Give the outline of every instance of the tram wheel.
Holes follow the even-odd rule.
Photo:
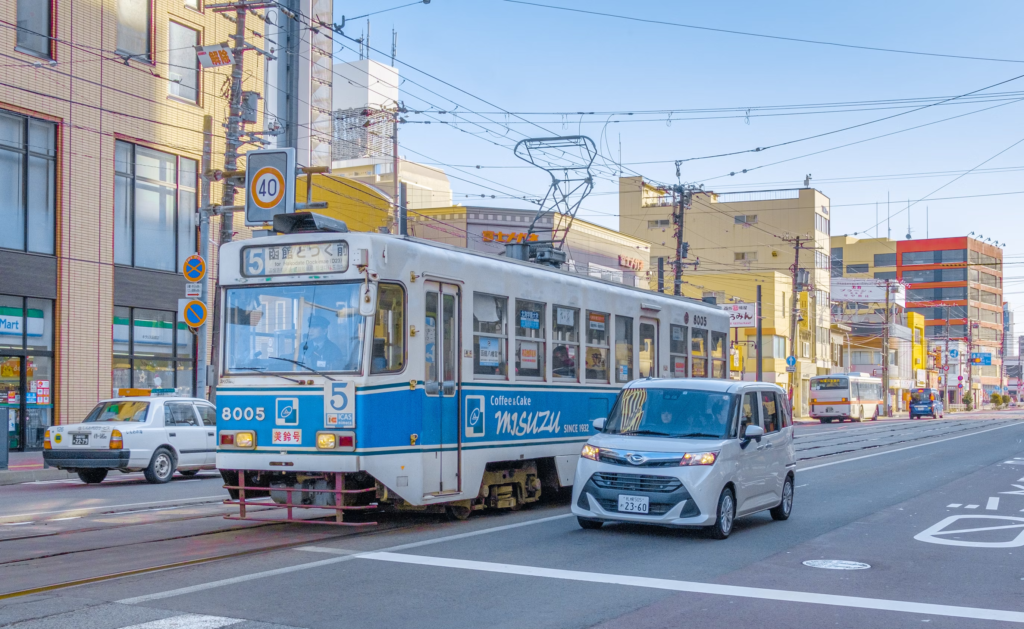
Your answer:
[[[459,521],[464,521],[468,519],[472,512],[470,507],[451,505],[447,507],[448,514],[453,518]]]

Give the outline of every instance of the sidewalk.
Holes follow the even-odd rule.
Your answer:
[[[72,476],[67,472],[53,468],[45,469],[43,465],[42,451],[33,452],[10,452],[8,470],[0,470],[0,486],[43,480],[55,480],[68,478]]]

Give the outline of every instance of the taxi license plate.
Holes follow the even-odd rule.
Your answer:
[[[649,514],[649,498],[645,496],[641,496],[619,495],[618,500],[618,512],[645,514]]]
[[[89,434],[72,434],[72,445],[89,445]]]

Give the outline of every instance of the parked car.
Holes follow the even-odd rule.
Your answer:
[[[595,530],[607,522],[620,521],[678,527],[706,527],[718,540],[730,536],[736,518],[768,509],[775,520],[789,519],[793,505],[795,469],[794,432],[787,398],[782,388],[768,383],[696,379],[649,379],[630,383],[622,390],[608,417],[593,422],[600,433],[587,440],[578,463],[571,507],[581,527]]]
[[[216,408],[204,399],[175,397],[125,397],[101,401],[81,423],[51,427],[45,432],[43,457],[48,466],[76,473],[85,483],[101,483],[111,469],[125,472],[142,471],[149,483],[164,483],[169,481],[176,470],[186,476],[192,476],[204,469],[215,469],[216,441]]]
[[[909,408],[909,418],[913,419],[925,416],[930,416],[933,418],[942,418],[944,410],[941,393],[934,389],[926,388],[916,388],[911,391],[911,398]]]

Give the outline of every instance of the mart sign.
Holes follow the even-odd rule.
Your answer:
[[[19,308],[0,307],[0,335],[7,336],[21,336],[25,334],[31,337],[42,337],[44,332],[44,315],[42,310],[28,309],[28,320],[26,324],[23,310]]]

